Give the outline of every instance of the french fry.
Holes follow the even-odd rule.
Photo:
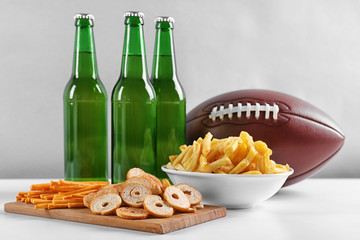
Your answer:
[[[226,173],[220,169],[218,169],[214,171],[214,173],[219,174],[228,174]]]
[[[173,167],[177,170],[182,171],[186,171],[184,167],[183,167],[180,163],[176,165]]]
[[[236,147],[232,150],[232,147],[234,145],[236,145],[237,146],[239,138],[237,137],[229,137],[225,139],[224,140],[221,146],[219,146],[219,149],[223,154],[227,153],[225,151],[225,149],[228,149],[228,153],[232,153],[230,151],[233,150],[231,151],[233,152],[236,148]]]
[[[248,146],[254,146],[253,138],[246,132],[244,131],[243,130],[240,134],[240,138],[247,143]]]
[[[256,170],[251,170],[253,171],[249,171],[241,173],[241,174],[246,175],[261,175],[262,173],[260,171]]]
[[[181,163],[185,155],[186,155],[190,148],[188,146],[185,150],[180,153],[176,159],[172,162],[173,166],[175,166],[179,163]]]
[[[185,145],[181,145],[179,148],[179,149],[181,152],[185,150],[186,150],[187,146],[188,145],[183,144]]]
[[[197,167],[198,166],[198,162],[201,152],[201,146],[197,141],[196,143],[195,141],[194,146],[193,154],[190,160],[189,169],[190,171],[194,171]]]
[[[227,174],[235,167],[234,164],[231,163],[230,165],[225,165],[220,167],[220,171],[221,171]]]
[[[175,168],[172,163],[173,162],[169,162],[166,166],[166,168],[171,169],[173,169],[174,171]]]
[[[233,165],[232,164],[232,163],[228,157],[226,156],[224,156],[224,157],[220,159],[206,165],[204,169],[202,169],[202,172],[210,173],[215,171],[216,170],[221,168],[221,166]]]
[[[250,163],[243,171],[243,172],[252,171],[259,171],[258,166],[254,161]]]
[[[222,174],[268,174],[281,173],[290,171],[290,167],[287,165],[276,164],[270,157],[272,155],[272,151],[265,142],[259,141],[253,141],[253,137],[246,132],[242,131],[238,137],[230,137],[222,139],[213,138],[212,133],[207,133],[204,138],[205,139],[199,138],[193,144],[188,146],[184,145],[180,146],[181,154],[169,156],[170,161],[167,165],[167,168],[183,171],[193,171],[210,173],[210,172]]]
[[[189,157],[187,161],[184,161],[184,163],[180,165],[186,170],[184,171],[190,171],[188,164],[189,165],[190,165],[190,161],[191,161]]]
[[[242,172],[252,161],[255,157],[257,153],[257,152],[254,147],[251,147],[249,152],[247,156],[242,160],[241,160],[239,164],[234,167],[229,173],[232,174],[238,174]]]
[[[225,149],[224,147],[224,151],[225,155],[226,155],[230,158],[232,158],[232,156],[237,148],[239,143],[239,140],[236,138],[234,138],[229,144]]]
[[[210,132],[206,134],[204,139],[203,142],[202,155],[207,156],[208,152],[209,153],[211,149],[211,139],[213,136]]]
[[[233,164],[236,165],[243,159],[247,156],[250,147],[248,147],[244,141],[240,141],[242,142],[239,144],[237,149],[236,149],[232,159]]]
[[[265,142],[259,141],[255,141],[257,142],[254,142],[255,149],[262,155],[266,153],[269,150]]]
[[[204,169],[207,164],[208,164],[207,159],[204,155],[201,155],[199,161],[199,165],[197,170],[200,171],[198,170]]]
[[[185,164],[190,158],[190,157],[193,153],[194,149],[194,145],[191,146],[190,146],[186,149],[186,153],[182,160],[181,159],[181,163],[185,168]]]
[[[169,156],[169,158],[170,162],[172,162],[176,159],[177,155],[173,155]]]
[[[216,145],[215,143],[214,146],[212,146],[210,151],[206,158],[207,158],[207,162],[211,163],[212,162],[216,160],[221,153],[220,154],[218,146],[222,144],[219,141]]]

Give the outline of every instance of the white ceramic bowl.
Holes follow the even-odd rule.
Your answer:
[[[211,205],[224,206],[228,208],[249,208],[256,204],[269,198],[279,191],[286,180],[294,171],[290,168],[290,172],[278,174],[248,175],[220,174],[206,173],[190,172],[167,169],[166,166],[162,166],[162,170],[167,173],[173,184],[187,183],[197,188],[201,193],[203,197],[203,203]]]

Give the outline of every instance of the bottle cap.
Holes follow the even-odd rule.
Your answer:
[[[94,16],[91,14],[83,13],[79,13],[74,16],[75,21],[76,19],[85,18],[90,20],[94,20]]]
[[[79,13],[74,16],[75,24],[75,26],[79,26],[81,25],[83,26],[88,25],[92,27],[94,26],[94,16],[90,14],[84,13]]]
[[[160,16],[154,19],[156,20],[153,21],[158,22],[168,22],[173,23],[175,22],[174,18],[165,16]]]
[[[129,11],[125,13],[124,16],[125,17],[137,17],[144,18],[144,14],[141,12],[131,11]]]

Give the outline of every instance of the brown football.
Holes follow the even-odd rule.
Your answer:
[[[271,159],[278,163],[285,164],[289,164],[294,170],[294,174],[289,177],[284,186],[298,182],[310,176],[316,172],[341,149],[345,138],[343,133],[335,122],[326,113],[314,106],[298,98],[283,93],[266,90],[240,90],[223,94],[212,98],[199,105],[187,114],[187,121],[186,125],[187,131],[187,144],[190,144],[199,137],[203,137],[207,132],[211,132],[216,138],[225,138],[231,136],[237,136],[242,131],[247,131],[256,140],[263,140],[273,152]]]

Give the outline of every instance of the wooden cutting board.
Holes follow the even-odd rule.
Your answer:
[[[28,204],[21,202],[11,202],[4,205],[5,212],[42,217],[56,219],[100,225],[114,227],[136,230],[155,233],[163,234],[195,225],[226,216],[226,207],[211,206],[207,205],[202,209],[198,209],[196,213],[177,213],[169,218],[151,218],[139,220],[131,220],[125,219],[115,216],[101,216],[92,214],[90,210],[86,208],[68,209],[56,209],[48,210],[42,209],[36,210],[32,204]]]

